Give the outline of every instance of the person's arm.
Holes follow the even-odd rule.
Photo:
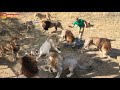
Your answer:
[[[87,24],[86,21],[84,21],[84,25],[86,28]]]
[[[76,25],[70,25],[72,26],[69,25],[70,28],[72,28]]]
[[[70,26],[69,24],[69,27],[72,28],[76,25],[75,22]]]

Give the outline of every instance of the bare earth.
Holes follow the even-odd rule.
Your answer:
[[[62,43],[60,46],[61,46],[60,50],[62,51],[62,55],[65,56],[72,56],[76,58],[79,62],[80,65],[87,67],[92,67],[88,70],[83,70],[76,67],[74,71],[76,73],[70,78],[120,78],[119,72],[120,73],[119,69],[120,61],[120,12],[50,12],[51,15],[57,18],[53,18],[53,20],[61,20],[61,22],[64,28],[66,29],[70,29],[76,37],[78,36],[78,32],[77,28],[69,28],[68,25],[71,25],[75,18],[76,17],[78,17],[86,20],[90,20],[91,23],[95,25],[94,28],[85,28],[85,33],[84,31],[83,39],[85,39],[88,37],[94,36],[95,37],[102,37],[111,39],[115,39],[117,41],[112,41],[112,52],[111,57],[110,57],[106,59],[103,59],[99,56],[101,55],[98,51],[94,50],[89,51],[85,53],[80,53],[80,49],[75,49],[64,47]],[[34,50],[39,49],[39,48],[44,42],[48,36],[54,29],[55,28],[52,28],[47,32],[45,36],[43,36],[41,35],[41,31],[44,31],[40,28],[40,24],[38,23],[36,23],[36,30],[29,32],[26,38],[25,37],[26,34],[23,32],[22,34],[24,35],[19,36],[22,38],[21,43],[22,46],[20,51],[19,54],[20,57],[23,56],[25,52],[22,50],[25,50],[29,52],[30,50]],[[6,56],[7,59],[0,57],[0,78],[16,78],[20,73],[21,64],[20,63],[20,58],[15,62],[13,61],[12,60],[10,56]],[[12,12],[14,13],[19,13],[19,17],[18,18],[20,23],[23,23],[28,20],[33,20],[34,17],[33,16],[35,12],[34,13],[32,12],[27,13],[25,12]],[[54,78],[55,76],[55,74],[51,74],[51,73],[40,70],[37,76],[39,78]],[[62,78],[66,78],[65,75],[70,72],[67,71],[69,70],[65,70],[61,76]],[[1,36],[1,39],[7,40],[8,38],[9,40],[9,36]],[[37,64],[40,66],[45,64],[43,63],[45,62],[41,62]],[[62,29],[58,29],[58,33],[60,34],[61,30]],[[7,12],[10,13],[12,13],[11,12]],[[92,47],[96,48],[93,46],[92,46]]]

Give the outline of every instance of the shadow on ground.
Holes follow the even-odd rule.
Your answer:
[[[116,49],[113,48],[112,53],[110,55],[111,58],[113,58],[112,60],[108,58],[109,59],[103,59],[99,57],[95,57],[98,55],[96,54],[90,54],[86,53],[80,54],[82,53],[78,52],[79,50],[80,49],[69,48],[67,48],[63,46],[59,49],[63,52],[61,54],[64,56],[70,55],[75,57],[78,58],[79,64],[90,68],[87,70],[83,70],[76,67],[74,71],[75,72],[74,75],[71,76],[71,78],[102,78],[108,77],[115,78],[119,78],[119,63],[114,62],[114,60],[118,60],[119,59],[115,58],[120,56],[120,50]],[[30,52],[32,50],[38,50],[40,47],[45,41],[48,36],[49,35],[42,36],[40,30],[34,30],[28,33],[29,38],[25,38],[26,35],[20,36],[22,37],[21,44],[21,50],[26,50],[24,51]],[[9,67],[7,68],[11,68],[11,69],[15,74],[17,77],[19,70],[20,72],[20,64],[16,69],[15,66],[20,63],[20,59],[14,62],[10,62],[10,61],[4,58],[0,58],[0,65],[5,65]],[[12,27],[10,28],[6,28],[8,31],[8,29],[13,30],[23,30],[27,29],[23,26],[22,26],[23,24],[18,21],[20,20],[14,19],[9,19],[6,25],[5,24],[1,27]],[[38,74],[39,78],[50,78],[55,77],[56,73],[52,74],[51,73],[40,70]],[[62,72],[61,78],[66,78],[66,74],[70,73],[68,72],[70,71],[66,70]],[[16,35],[19,35],[18,32],[15,32]],[[58,31],[59,34],[62,31]],[[93,51],[96,52],[96,51],[97,50]],[[23,55],[22,53],[21,55]],[[12,24],[9,24],[10,23]]]

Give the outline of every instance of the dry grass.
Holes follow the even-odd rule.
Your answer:
[[[76,17],[82,18],[83,19],[88,20],[93,24],[95,25],[95,29],[86,28],[84,33],[83,38],[84,39],[91,36],[106,37],[104,38],[116,39],[116,41],[113,41],[112,44],[113,51],[116,55],[117,53],[117,59],[112,58],[104,59],[100,58],[99,53],[98,51],[92,51],[82,54],[78,52],[80,51],[76,49],[66,48],[62,46],[61,47],[62,55],[66,56],[71,55],[78,59],[80,64],[86,66],[92,66],[92,69],[87,71],[81,70],[77,68],[75,71],[77,75],[73,75],[73,79],[74,77],[81,78],[120,78],[119,73],[120,55],[120,16],[120,12],[50,12],[51,15],[57,18],[53,18],[53,20],[61,20],[61,22],[64,28],[66,29],[70,29],[77,38],[78,34],[77,28],[68,28],[68,25],[71,25],[75,18]],[[41,36],[41,35],[40,31],[42,31],[40,28],[39,24],[35,26],[37,27],[36,28],[40,29],[28,34],[35,38],[31,39],[33,40],[28,39],[24,39],[22,40],[22,44],[21,53],[23,49],[28,51],[32,49],[39,49],[39,48],[44,42],[48,35],[46,33],[46,36]],[[19,19],[21,23],[26,21],[29,20],[33,20],[34,13],[33,12],[25,13],[27,12],[21,13],[19,11],[19,15],[18,19]],[[2,78],[8,77],[8,75],[14,76],[15,75],[11,75],[11,70],[1,69],[0,70],[0,77],[4,77]],[[40,70],[39,77],[44,78],[48,78],[53,77],[53,75],[47,72],[41,71]],[[14,66],[18,65],[16,68],[12,68],[12,70],[16,71],[16,72],[20,70],[20,66],[19,63]],[[5,60],[3,60],[1,62],[0,60],[0,65],[1,67],[4,61]],[[49,33],[55,29],[53,28],[52,27],[49,31]],[[7,72],[7,76],[6,74],[1,74],[1,72]],[[57,30],[60,31],[62,30]],[[23,55],[22,53],[21,56]],[[37,36],[37,40],[36,38]],[[40,64],[41,66],[41,63]],[[64,75],[63,76],[64,78]]]

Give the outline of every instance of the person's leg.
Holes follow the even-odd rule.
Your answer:
[[[84,30],[84,27],[80,27],[79,32],[79,39],[82,39],[83,34]]]
[[[81,31],[81,35],[80,38],[81,36],[81,40],[84,32],[84,27],[82,27]]]
[[[82,38],[80,37],[81,35],[81,27],[79,27],[79,34],[78,38]]]

